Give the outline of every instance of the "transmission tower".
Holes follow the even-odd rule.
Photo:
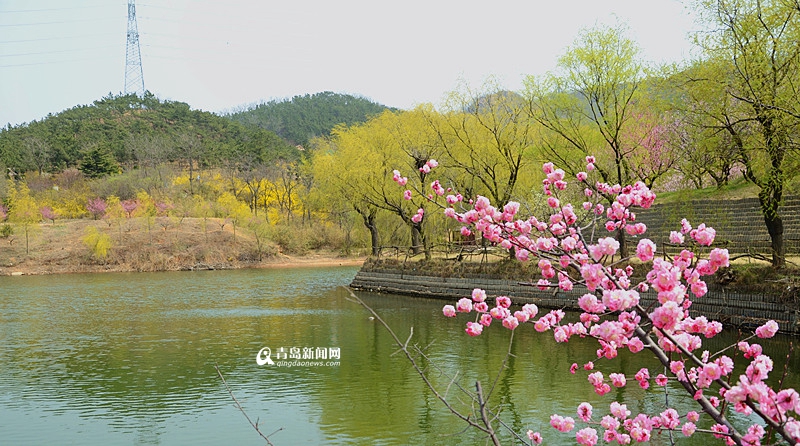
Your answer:
[[[128,94],[133,93],[142,98],[145,92],[138,29],[136,17],[135,0],[128,0],[128,12],[127,35],[125,78],[124,94]]]

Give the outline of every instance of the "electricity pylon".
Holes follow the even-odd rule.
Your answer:
[[[135,0],[128,0],[128,14],[127,35],[126,56],[125,81],[124,94],[135,93],[138,97],[143,97],[145,92],[138,29],[136,17]]]

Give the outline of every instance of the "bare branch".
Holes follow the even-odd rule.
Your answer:
[[[259,425],[259,421],[257,418],[256,422],[253,422],[243,408],[240,403],[235,396],[226,381],[218,365],[215,362],[214,367],[223,383],[226,389],[230,395],[234,402],[236,407],[240,410],[247,420],[249,424],[253,427],[260,436],[266,441],[269,446],[274,446],[269,437],[280,431],[284,429],[282,426],[268,435],[266,435],[260,430]]]

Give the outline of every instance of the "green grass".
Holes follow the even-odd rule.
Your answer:
[[[759,189],[756,185],[741,178],[729,182],[728,185],[721,187],[714,186],[701,189],[685,189],[680,191],[659,193],[656,202],[657,204],[661,204],[692,201],[699,200],[732,200],[757,197]]]

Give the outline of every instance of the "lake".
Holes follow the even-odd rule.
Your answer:
[[[483,444],[483,436],[468,430],[436,399],[395,346],[387,331],[343,290],[358,270],[353,267],[152,273],[120,273],[43,276],[0,277],[0,440],[3,444],[160,445],[211,444],[265,444],[236,407],[213,366],[218,365],[236,398],[267,435],[276,446],[303,444]],[[597,344],[585,339],[557,345],[550,334],[538,334],[529,326],[518,328],[504,372],[498,375],[509,348],[510,332],[495,324],[475,339],[464,335],[465,315],[456,320],[442,317],[442,301],[406,297],[358,293],[405,340],[413,326],[415,344],[425,347],[432,380],[444,394],[453,374],[459,374],[447,393],[456,407],[467,412],[455,384],[472,390],[477,379],[491,395],[491,406],[500,408],[503,421],[517,431],[540,430],[552,444],[569,443],[575,434],[560,434],[547,425],[552,413],[574,416],[576,404],[588,399],[599,413],[614,399],[625,399],[633,413],[663,405],[664,391],[643,391],[634,383],[602,397],[594,394],[584,374],[569,375],[569,365],[592,358]],[[656,362],[643,355],[621,354],[615,361],[600,361],[597,368],[607,374],[621,370],[631,376],[643,365],[655,370]],[[764,349],[781,365],[791,339],[779,336]],[[670,384],[668,397],[679,407],[693,408],[691,400]],[[797,387],[800,363],[792,357],[786,384]],[[712,341],[717,347],[736,340],[738,333],[730,330]],[[257,355],[268,346],[273,364],[257,365]],[[708,442],[708,437],[696,436],[694,444]]]

